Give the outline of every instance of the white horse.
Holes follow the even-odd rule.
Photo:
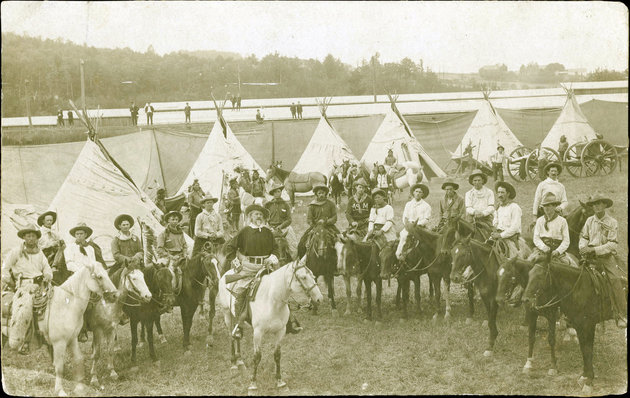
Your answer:
[[[145,282],[143,272],[139,269],[133,269],[126,274],[118,290],[119,298],[114,302],[108,302],[103,299],[97,301],[94,305],[89,307],[85,314],[86,319],[89,326],[93,333],[92,348],[91,385],[99,388],[100,384],[97,375],[97,364],[103,350],[103,345],[105,345],[107,368],[110,373],[110,377],[113,381],[118,379],[118,375],[115,370],[113,364],[114,339],[117,326],[122,318],[123,312],[123,302],[143,302],[147,303],[151,301],[152,295]]]
[[[403,163],[405,170],[404,174],[396,173],[391,177],[394,181],[396,188],[401,189],[413,186],[415,184],[426,180],[426,176],[423,171],[423,169],[419,163],[411,161],[408,161]],[[390,172],[388,169],[388,173]]]
[[[83,359],[77,339],[79,333],[83,325],[83,320],[92,292],[99,295],[110,294],[116,299],[119,294],[104,268],[98,264],[84,266],[76,272],[61,285],[53,288],[53,293],[49,301],[42,319],[37,323],[49,347],[49,352],[51,347],[56,376],[55,387],[55,393],[61,396],[66,396],[62,383],[65,356],[68,345],[74,354],[74,363],[73,367],[75,378],[78,383],[75,389],[76,395],[84,395],[85,387],[83,383],[84,370]]]
[[[322,294],[311,271],[305,266],[305,257],[300,260],[290,262],[269,274],[262,277],[254,300],[248,304],[251,310],[251,322],[253,329],[254,365],[251,383],[247,390],[251,393],[255,393],[257,389],[256,380],[257,369],[261,359],[261,348],[263,337],[268,334],[272,336],[275,348],[274,355],[276,370],[276,387],[281,388],[287,385],[281,378],[280,362],[281,356],[280,344],[286,332],[286,326],[289,316],[288,298],[294,295],[306,304],[309,299],[319,304],[323,299]],[[234,274],[234,270],[230,270],[220,278],[218,290],[218,303],[224,315],[224,319],[229,333],[233,330],[234,299],[226,284],[226,276]],[[234,340],[230,335],[232,356],[231,358],[232,370],[236,370],[244,364],[240,356],[240,340]]]

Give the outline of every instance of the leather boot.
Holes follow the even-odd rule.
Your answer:
[[[286,333],[289,334],[297,334],[303,330],[296,318],[294,317],[292,313],[290,313],[289,318],[286,325]]]
[[[247,314],[246,307],[247,303],[247,299],[246,297],[247,291],[244,292],[235,297],[235,312],[236,324],[232,332],[232,337],[236,339],[242,338],[242,329],[241,325],[245,322]]]

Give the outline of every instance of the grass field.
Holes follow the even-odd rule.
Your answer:
[[[576,381],[582,370],[581,354],[577,342],[562,342],[562,334],[557,335],[558,376],[546,376],[550,362],[544,317],[539,320],[534,367],[528,376],[521,372],[527,356],[527,332],[520,329],[523,308],[500,308],[498,316],[498,336],[493,357],[482,357],[488,333],[481,325],[486,313],[481,303],[477,300],[474,324],[464,324],[466,309],[465,293],[461,286],[453,284],[451,290],[453,301],[452,322],[448,326],[442,319],[435,324],[431,322],[428,303],[427,280],[423,277],[422,296],[424,313],[412,315],[410,321],[402,322],[393,302],[397,282],[384,283],[383,314],[382,324],[364,323],[361,314],[333,317],[326,301],[316,316],[303,309],[295,311],[305,329],[301,334],[285,336],[282,355],[283,377],[289,388],[279,391],[274,388],[273,357],[270,345],[265,345],[259,373],[259,391],[260,395],[437,394],[577,395],[581,392]],[[229,339],[221,316],[215,316],[215,345],[209,349],[205,347],[207,321],[196,314],[192,330],[193,352],[185,357],[181,346],[182,331],[179,310],[175,308],[174,313],[161,317],[168,343],[156,346],[160,365],[151,363],[146,346],[138,350],[139,371],[130,372],[130,335],[127,327],[118,329],[122,349],[115,362],[120,379],[114,382],[104,377],[104,391],[88,390],[89,395],[119,396],[138,395],[246,395],[252,360],[251,329],[247,328],[242,348],[248,371],[231,375],[229,368]],[[604,329],[598,326],[594,347],[594,395],[623,394],[628,389],[627,342],[623,331],[609,321]],[[16,395],[51,396],[54,383],[52,364],[45,350],[41,349],[25,357],[2,350],[3,387],[7,393]],[[619,251],[623,257],[627,257],[627,168],[624,164],[624,171],[605,178],[574,178],[562,175],[571,204],[597,190],[609,195],[615,203],[610,213],[619,221]],[[523,209],[523,232],[533,220],[531,212],[535,182],[517,183],[517,201]],[[303,232],[307,197],[293,215],[297,233]],[[341,315],[345,307],[345,292],[341,278],[336,278],[335,289]],[[435,213],[441,193],[439,182],[430,184],[431,194],[428,199]],[[394,207],[399,230],[402,209],[407,198],[407,192],[397,195]],[[86,373],[90,344],[81,344],[86,360]],[[343,230],[348,224],[340,211],[338,224]],[[460,179],[461,195],[468,189],[467,180]],[[71,366],[67,364],[66,374],[69,379]],[[74,386],[68,380],[66,392]],[[324,293],[324,283],[320,281],[320,288]]]

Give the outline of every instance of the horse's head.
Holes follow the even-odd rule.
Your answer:
[[[449,254],[450,250],[454,243],[459,237],[459,217],[449,217],[446,222],[442,230],[438,239],[438,246],[440,250],[441,254]]]
[[[544,298],[551,287],[551,274],[549,261],[537,261],[529,272],[528,279],[528,283],[523,294],[522,299],[524,303],[535,305],[540,300]]]
[[[27,283],[18,288],[13,297],[11,308],[11,316],[8,329],[9,345],[10,349],[18,349],[24,344],[27,335],[28,329],[33,319],[33,293],[34,295],[38,287],[33,283]],[[6,298],[3,295],[3,302]]]
[[[217,283],[221,275],[217,275],[217,268],[220,261],[217,257],[217,250],[214,248],[206,247],[210,243],[206,243],[203,250],[199,253],[199,256],[197,260],[204,278],[208,278],[212,283]],[[191,261],[195,261],[194,257]],[[209,250],[205,250],[207,248]]]
[[[451,250],[452,266],[450,277],[455,283],[462,283],[471,276],[473,272],[471,266],[473,257],[470,240],[470,236],[459,239],[455,242]]]
[[[170,270],[165,267],[160,267],[155,270],[153,283],[154,287],[153,292],[153,298],[160,308],[160,311],[171,312],[172,308],[175,303],[175,298],[173,286],[173,276]]]
[[[311,238],[311,249],[317,257],[324,257],[329,249],[334,248],[335,237],[322,225],[317,225],[313,230],[313,234]]]
[[[83,273],[81,276],[85,278],[83,283],[90,291],[100,296],[102,295],[107,301],[115,301],[119,295],[116,287],[109,277],[107,272],[100,263],[93,264],[84,266],[79,272]]]
[[[502,303],[509,296],[516,285],[517,281],[516,276],[517,278],[516,268],[515,264],[517,260],[517,256],[515,256],[502,263],[497,271],[497,275],[498,285],[497,289],[496,298],[497,303]]]
[[[302,259],[293,261],[287,265],[288,268],[292,273],[290,284],[289,289],[290,287],[292,293],[319,304],[323,301],[323,296],[318,286],[314,275],[310,269],[306,265],[306,259],[305,255]]]
[[[134,296],[147,303],[151,301],[152,295],[145,281],[143,272],[139,269],[133,269],[127,273],[123,282],[123,289],[130,294]]]
[[[392,272],[396,272],[399,266],[398,261],[396,257],[395,252],[399,242],[398,240],[386,244],[379,253],[381,267],[381,271],[380,276],[384,279],[390,279]]]

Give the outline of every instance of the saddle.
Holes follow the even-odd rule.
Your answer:
[[[603,319],[607,319],[611,314],[614,303],[613,300],[613,294],[610,283],[607,275],[604,275],[598,267],[594,265],[587,265],[585,260],[582,260],[582,265],[584,268],[585,274],[591,281],[596,294],[600,299],[600,313]]]
[[[254,301],[258,289],[263,276],[271,273],[273,271],[265,267],[259,271],[251,282],[248,286],[247,291],[247,295],[248,301]]]

